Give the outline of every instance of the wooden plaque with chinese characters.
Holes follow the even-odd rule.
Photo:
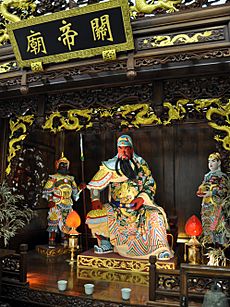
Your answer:
[[[130,24],[129,7],[127,1],[119,0],[114,0],[108,2],[90,5],[83,7],[60,12],[45,16],[33,18],[14,23],[9,24],[7,28],[16,58],[20,67],[29,67],[32,63],[39,62],[45,63],[60,62],[75,58],[86,58],[101,55],[103,51],[114,49],[118,52],[134,49],[132,30]]]

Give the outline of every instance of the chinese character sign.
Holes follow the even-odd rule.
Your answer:
[[[62,33],[60,37],[58,37],[58,40],[63,42],[64,45],[68,47],[68,50],[71,50],[71,46],[74,46],[75,44],[75,36],[79,35],[77,34],[79,33],[71,29],[72,24],[70,23],[66,24],[68,23],[64,20],[62,20],[62,23],[65,25],[59,28],[59,29],[63,34]]]
[[[29,19],[8,25],[8,30],[17,60],[20,66],[30,66],[31,62],[40,61],[44,63],[50,63],[53,61],[65,61],[72,58],[82,58],[101,54],[105,50],[115,49],[116,51],[129,50],[134,49],[133,39],[128,8],[128,4],[125,1],[119,0],[113,0],[102,4],[103,6],[99,4],[92,6],[94,11],[88,12],[89,8],[74,9],[45,16]],[[80,14],[82,10],[83,14]]]
[[[113,38],[110,25],[109,16],[110,15],[104,15],[99,18],[96,18],[91,21],[91,25],[93,34],[94,41],[98,40],[102,40],[104,41],[106,39],[113,42]]]
[[[40,32],[36,32],[36,34],[34,31],[30,30],[31,35],[28,35],[27,38],[28,43],[27,48],[27,52],[34,53],[36,55],[40,53],[48,54],[47,53],[46,48],[45,46],[43,37],[42,37]]]

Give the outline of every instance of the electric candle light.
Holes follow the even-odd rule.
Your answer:
[[[185,262],[187,260],[186,247],[187,245],[188,249],[188,259],[189,263],[194,264],[196,264],[200,262],[200,253],[199,248],[200,244],[196,237],[202,234],[202,225],[199,219],[194,215],[187,220],[185,227],[185,231],[187,235],[191,236],[191,239],[186,243],[185,244],[184,258]]]
[[[79,214],[75,211],[73,209],[73,211],[69,213],[66,220],[66,224],[70,229],[71,230],[67,233],[70,235],[69,238],[69,247],[71,252],[71,256],[70,263],[72,263],[75,261],[74,258],[74,252],[78,247],[78,236],[80,233],[75,229],[80,226],[81,222],[81,220]]]

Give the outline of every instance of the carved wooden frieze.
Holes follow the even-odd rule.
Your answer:
[[[87,297],[83,294],[80,296],[73,296],[65,295],[57,293],[44,291],[38,291],[28,288],[30,287],[15,286],[11,284],[10,285],[4,284],[2,291],[2,296],[8,299],[13,301],[17,300],[17,302],[24,302],[32,304],[34,303],[37,305],[61,306],[70,307],[74,306],[83,307],[117,307],[130,306],[134,306],[133,304],[131,305],[127,302],[123,304],[122,302],[113,302],[98,300],[94,299],[94,300]]]
[[[223,97],[230,97],[230,76],[212,76],[208,78],[206,77],[187,78],[166,80],[163,83],[163,101],[174,101],[179,98],[192,99],[206,98]]]
[[[147,101],[151,101],[153,93],[152,88],[152,83],[148,84],[145,84],[121,87],[93,89],[89,89],[73,92],[64,93],[52,95],[48,95],[47,99],[46,110],[46,114],[54,111],[59,110],[64,106],[83,108],[84,109],[92,107],[107,107],[118,106],[121,104],[129,101],[142,103]]]
[[[154,35],[145,37],[137,38],[135,41],[136,50],[143,50],[155,48],[182,45],[198,43],[203,43],[213,41],[220,41],[225,39],[225,31],[223,27],[217,29],[210,29],[195,31],[175,33],[173,34],[168,34]]]
[[[154,66],[152,65],[157,65],[170,63],[181,62],[192,60],[212,59],[219,58],[229,57],[230,55],[230,49],[228,48],[223,48],[221,49],[208,50],[201,51],[191,52],[172,54],[166,54],[156,56],[142,57],[135,59],[135,68],[150,67]]]
[[[35,96],[33,97],[22,97],[11,99],[4,99],[6,100],[0,102],[0,118],[8,118],[14,116],[19,116],[28,112],[30,112],[33,114],[37,114],[38,110],[39,98],[39,96]]]

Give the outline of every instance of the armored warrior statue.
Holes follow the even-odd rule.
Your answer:
[[[54,246],[57,232],[61,231],[62,238],[64,239],[65,235],[69,230],[65,224],[66,219],[68,215],[72,210],[73,200],[77,201],[81,192],[84,187],[80,185],[78,188],[73,176],[68,175],[70,162],[63,154],[60,159],[56,161],[56,168],[57,172],[53,175],[49,175],[48,181],[46,183],[44,187],[43,193],[43,197],[48,200],[49,213],[48,211],[48,226],[47,230],[49,233],[49,246]]]
[[[117,144],[118,154],[113,158],[107,161],[102,162],[99,170],[87,186],[91,194],[92,206],[92,210],[88,213],[86,221],[93,234],[98,240],[98,245],[94,245],[94,251],[101,254],[114,251],[125,257],[134,258],[147,259],[151,255],[155,255],[159,258],[164,259],[172,258],[173,254],[168,245],[166,230],[167,224],[166,215],[163,208],[155,204],[154,199],[156,185],[149,168],[145,160],[134,152],[131,136],[123,135],[118,138]],[[100,192],[108,186],[109,194],[109,202],[102,205],[100,198]]]

